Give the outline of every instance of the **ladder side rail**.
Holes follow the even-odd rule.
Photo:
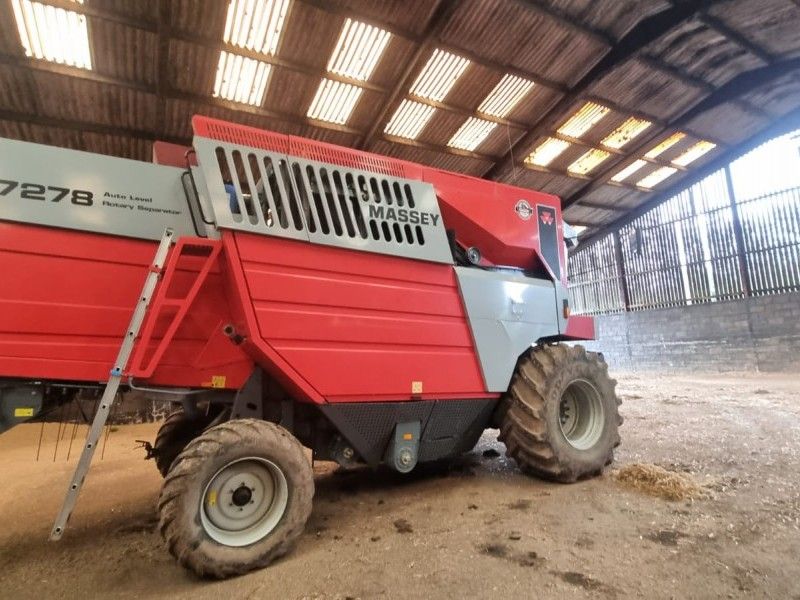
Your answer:
[[[115,400],[125,367],[129,359],[138,333],[143,321],[173,240],[174,231],[168,227],[164,232],[144,284],[112,369],[108,381],[84,444],[82,452],[66,492],[62,507],[57,517],[49,538],[51,541],[59,540],[62,536],[68,520],[73,510],[93,457],[98,442]]]

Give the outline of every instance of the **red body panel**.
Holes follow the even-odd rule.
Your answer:
[[[257,345],[265,345],[292,366],[314,394],[306,391],[307,399],[318,401],[399,400],[421,398],[488,397],[486,392],[452,268],[444,265],[333,248],[326,248],[284,239],[240,233],[223,235],[233,236],[248,292],[243,297],[252,304],[244,309],[253,316],[248,337]],[[422,383],[422,394],[412,394],[412,382]]]
[[[569,317],[564,335],[567,339],[574,340],[591,340],[595,339],[595,329],[594,320],[591,316],[578,315]]]
[[[546,268],[552,276],[555,272],[560,272],[562,283],[566,284],[566,269],[546,263],[541,246],[539,221],[536,216],[536,205],[544,205],[555,210],[557,229],[557,239],[562,241],[563,237],[560,203],[558,197],[552,195],[434,169],[426,169],[424,177],[436,190],[444,224],[455,231],[458,241],[465,247],[478,247],[489,264],[503,266],[512,266],[528,270]],[[534,212],[526,218],[521,217],[516,208],[517,202],[525,200]],[[559,263],[565,265],[564,244],[558,243]]]
[[[0,376],[60,380],[106,381],[156,250],[155,242],[0,222],[0,262],[3,266],[3,282],[0,286]],[[208,279],[148,383],[158,385],[199,387],[210,384],[214,376],[225,376],[225,387],[239,388],[252,370],[252,360],[217,331],[231,318],[220,271],[218,267]],[[195,278],[196,266],[189,261],[176,273],[175,286],[188,289]],[[157,326],[154,341],[161,338]]]
[[[152,146],[152,162],[159,165],[172,166],[185,169],[189,166],[197,166],[197,160],[192,148],[162,141],[155,141]]]
[[[265,236],[223,232],[224,259],[212,269],[151,376],[133,359],[128,372],[149,385],[207,387],[224,376],[224,388],[239,388],[257,361],[300,399],[315,402],[472,398],[495,396],[486,392],[452,267],[444,265],[320,246]],[[0,376],[53,380],[106,381],[157,245],[153,242],[0,222],[0,259],[10,284],[0,287]],[[168,290],[170,299],[186,297],[203,264],[203,257],[182,257]],[[135,354],[146,365],[171,322],[171,314],[158,314],[151,310],[144,331],[154,320],[152,342]],[[236,347],[221,331],[230,322],[247,338],[245,343]],[[422,384],[421,394],[412,389],[414,381]]]

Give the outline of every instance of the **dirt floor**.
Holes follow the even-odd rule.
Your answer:
[[[267,569],[224,582],[200,581],[176,565],[154,531],[160,478],[133,440],[154,438],[155,425],[122,426],[110,435],[104,459],[94,465],[64,540],[55,544],[45,541],[86,428],[80,429],[66,462],[72,428],[67,429],[54,462],[57,424],[46,425],[39,461],[34,463],[41,425],[20,426],[0,438],[0,598],[68,598],[123,597],[332,599],[357,598],[737,598],[800,598],[800,379],[796,376],[674,376],[617,374],[625,422],[615,468],[636,463],[652,464],[688,475],[704,489],[705,499],[673,502],[627,488],[608,472],[603,477],[567,486],[524,478],[503,455],[503,447],[489,431],[470,455],[449,470],[424,471],[405,477],[368,471],[337,473],[330,464],[317,464],[315,510],[295,551]]]

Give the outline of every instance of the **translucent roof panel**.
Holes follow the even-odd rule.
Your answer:
[[[603,150],[592,148],[585,153],[568,167],[568,172],[580,175],[586,175],[611,156],[609,152]]]
[[[661,167],[640,180],[635,184],[638,186],[650,189],[654,188],[657,185],[677,172],[677,169],[673,167]]]
[[[386,134],[409,139],[415,140],[425,127],[435,111],[434,107],[407,99],[402,101],[384,130]]]
[[[223,40],[233,45],[269,55],[276,53],[281,34],[284,27],[290,0],[230,0],[228,8]]]
[[[10,0],[19,33],[21,43],[27,56],[60,64],[91,70],[92,64],[86,17],[76,12],[28,0]],[[83,0],[72,0],[72,4],[83,4]]]
[[[470,64],[469,60],[459,56],[436,48],[411,87],[410,93],[419,97],[437,101],[443,100]]]
[[[459,129],[448,142],[448,146],[465,150],[472,151],[476,149],[496,127],[496,123],[473,117],[470,117]]]
[[[651,164],[642,159],[638,159],[618,172],[612,177],[611,176],[611,181],[618,182],[618,183],[623,181],[641,169],[646,165]]]
[[[610,109],[593,102],[587,102],[575,113],[558,129],[558,133],[567,136],[578,138],[593,127],[610,112]]]
[[[213,96],[236,102],[257,106],[262,106],[271,66],[264,62],[221,51],[214,86]]]
[[[631,117],[623,123],[601,141],[602,145],[609,148],[616,149],[622,148],[649,128],[652,124],[651,122],[643,119],[639,119],[635,117]]]
[[[513,109],[529,92],[534,87],[534,82],[520,77],[509,74],[505,74],[503,77],[484,100],[478,108],[478,112],[488,115],[500,118],[506,117]]]
[[[362,81],[369,80],[391,37],[390,33],[382,29],[348,18],[345,22],[334,51],[326,69],[330,72]]]
[[[567,149],[570,145],[568,142],[554,138],[548,138],[537,147],[526,157],[525,162],[531,164],[543,167],[547,166]]]
[[[672,161],[672,163],[681,166],[687,166],[716,147],[716,144],[704,140],[700,140],[695,144]]]
[[[685,138],[687,134],[680,132],[676,132],[651,149],[645,155],[646,158],[654,159],[662,154]]]
[[[311,118],[338,124],[346,123],[359,99],[363,90],[357,86],[328,79],[323,79],[320,84],[306,116]]]

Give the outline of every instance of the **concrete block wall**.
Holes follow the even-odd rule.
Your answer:
[[[737,371],[788,372],[800,370],[800,293],[796,292],[727,302],[720,302],[675,308],[641,311],[612,315],[601,315],[596,317],[598,340],[587,344],[587,348],[603,352],[612,368],[651,371],[681,370],[713,372]]]

